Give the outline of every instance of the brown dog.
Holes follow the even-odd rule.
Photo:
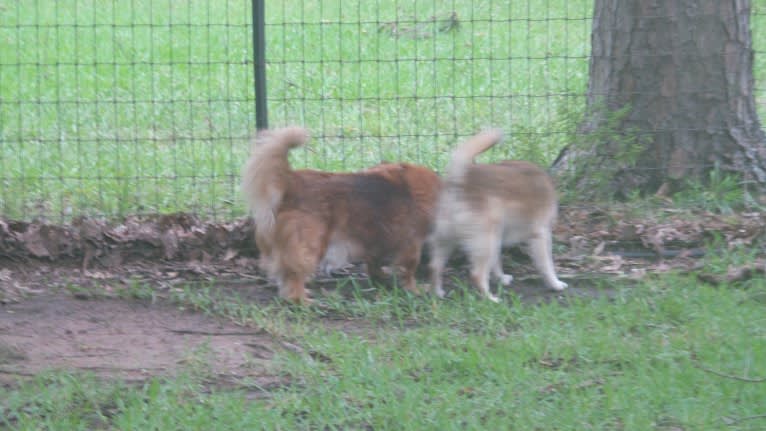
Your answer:
[[[243,189],[255,221],[255,240],[261,254],[261,267],[279,283],[279,296],[291,301],[304,303],[309,301],[305,286],[319,267],[328,270],[352,262],[360,261],[367,264],[367,271],[372,279],[383,278],[382,265],[391,265],[403,269],[403,285],[408,290],[417,292],[415,274],[423,244],[430,231],[440,183],[437,175],[427,168],[405,163],[385,163],[357,173],[332,173],[310,170],[292,170],[288,161],[288,150],[308,142],[308,132],[299,126],[259,132],[252,155],[243,170]]]
[[[533,164],[522,161],[506,161],[494,164],[474,164],[474,157],[490,148],[502,139],[502,131],[490,130],[478,134],[460,145],[453,153],[443,181],[443,187],[438,203],[433,235],[430,239],[432,282],[432,289],[438,296],[443,296],[441,276],[444,266],[453,248],[461,245],[470,260],[472,268],[471,275],[473,281],[483,295],[497,303],[498,298],[489,291],[490,272],[505,285],[511,284],[512,276],[504,273],[501,266],[501,246],[526,242],[533,262],[543,277],[547,286],[555,290],[562,290],[568,286],[557,278],[552,258],[551,230],[557,216],[557,199],[553,182],[544,170]]]

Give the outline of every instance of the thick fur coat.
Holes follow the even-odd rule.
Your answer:
[[[403,287],[416,293],[415,270],[419,263],[423,244],[430,232],[440,184],[438,176],[431,169],[406,163],[384,163],[360,172],[350,173],[333,173],[310,170],[292,170],[288,160],[288,150],[307,143],[308,131],[297,126],[260,132],[256,140],[252,154],[243,171],[243,190],[255,220],[255,239],[260,252],[260,265],[278,283],[280,296],[291,301],[303,303],[310,301],[305,286],[318,269],[330,270],[352,262],[365,262],[371,279],[382,279],[384,264],[401,270]]]

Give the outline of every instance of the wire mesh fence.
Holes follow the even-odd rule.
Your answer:
[[[557,127],[551,127],[557,112],[582,106],[587,80],[591,7],[591,1],[572,0],[549,2],[305,2],[296,8],[276,10],[267,27],[270,65],[270,114],[273,123],[309,123],[323,145],[304,153],[304,164],[346,169],[380,160],[413,160],[437,168],[443,167],[445,156],[457,137],[468,135],[487,125],[513,125],[515,137],[539,138],[534,157],[551,152],[557,143],[539,135],[556,135]]]
[[[104,216],[182,211],[216,219],[245,214],[238,191],[239,171],[249,151],[249,139],[255,128],[251,0],[134,0],[121,2],[98,0],[38,0],[0,4],[0,215],[8,218],[65,220],[80,215]],[[585,108],[593,8],[593,0],[438,1],[305,1],[267,2],[265,22],[269,119],[271,125],[303,124],[311,130],[315,144],[292,155],[295,166],[337,170],[358,169],[383,160],[410,160],[441,170],[456,140],[490,124],[511,131],[508,144],[495,148],[489,157],[516,157],[549,164],[571,133],[571,120]],[[754,1],[750,20],[756,52],[755,70],[758,110],[766,108],[766,55],[766,3]]]
[[[2,85],[0,170],[2,178],[0,210],[4,216],[15,218],[49,217],[62,219],[78,215],[110,215],[184,210],[215,216],[230,215],[236,187],[235,175],[246,152],[246,141],[254,127],[249,0],[191,1],[136,0],[132,1],[40,1],[7,2],[0,6],[0,39],[3,46],[0,73]]]
[[[755,85],[755,97],[759,116],[763,120],[766,116],[766,1],[760,0],[753,1],[750,17],[750,23],[753,40],[754,53],[753,70]]]

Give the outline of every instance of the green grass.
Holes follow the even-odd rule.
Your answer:
[[[97,0],[40,1],[7,3],[0,7],[0,100],[0,214],[17,219],[41,215],[65,219],[79,214],[104,215],[185,210],[216,216],[240,215],[244,211],[238,195],[238,173],[249,150],[248,139],[254,128],[249,0],[206,1],[134,0],[126,3]],[[591,0],[514,1],[510,3],[479,1],[433,2],[289,1],[267,6],[268,89],[271,124],[305,123],[316,137],[313,148],[294,154],[295,165],[334,170],[358,169],[383,160],[411,160],[441,169],[457,135],[468,135],[484,125],[496,125],[518,133],[491,157],[512,155],[548,162],[561,144],[556,112],[581,109],[587,78]],[[457,25],[452,31],[439,26],[454,12]],[[394,20],[399,37],[391,33]]]
[[[248,139],[254,129],[254,100],[249,0],[206,1],[137,0],[118,2],[99,0],[40,0],[2,3],[0,12],[0,215],[28,219],[39,216],[63,220],[76,216],[189,211],[212,217],[231,217],[245,213],[238,191],[238,174],[249,149]],[[513,157],[549,164],[576,125],[570,120],[583,110],[588,70],[592,0],[407,2],[333,1],[286,1],[267,5],[268,91],[271,125],[305,124],[315,136],[312,148],[293,154],[296,166],[336,170],[358,169],[383,160],[411,160],[440,170],[457,139],[490,124],[511,133],[507,143],[486,158]],[[757,87],[766,81],[763,50],[766,2],[753,1],[752,23]],[[760,88],[756,99],[760,111],[765,106]]]
[[[449,300],[421,299],[398,293],[382,293],[373,298],[329,301],[326,308],[305,310],[279,305],[264,307],[215,296],[212,290],[186,290],[174,299],[182,303],[242,322],[272,324],[274,336],[301,346],[304,353],[279,351],[274,363],[274,372],[289,379],[290,385],[264,392],[246,383],[242,389],[217,389],[206,384],[205,366],[173,378],[157,378],[140,385],[101,381],[89,376],[62,372],[42,375],[18,387],[0,388],[0,424],[13,429],[318,429],[435,430],[466,429],[581,430],[585,429],[664,430],[726,429],[745,430],[763,429],[765,419],[753,418],[734,424],[736,420],[765,414],[766,384],[719,376],[714,372],[753,379],[766,377],[766,316],[763,300],[766,282],[762,277],[743,284],[715,288],[700,283],[692,276],[665,275],[652,278],[632,287],[622,286],[615,299],[571,299],[561,304],[525,305],[508,296],[504,304],[493,304],[469,293]],[[321,322],[326,314],[345,318],[352,331],[340,331]],[[738,260],[716,257],[708,263],[711,271],[725,271],[726,265]],[[258,392],[260,398],[247,397],[247,390]]]

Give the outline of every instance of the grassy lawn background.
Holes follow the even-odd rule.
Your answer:
[[[60,220],[75,216],[188,211],[221,219],[243,214],[237,176],[249,149],[248,139],[255,125],[249,0],[204,1],[136,0],[121,2],[98,0],[38,0],[0,4],[0,215],[27,219],[39,216]],[[316,137],[310,149],[294,152],[296,166],[336,170],[358,169],[385,159],[414,161],[442,170],[448,152],[458,139],[488,125],[500,126],[510,134],[506,144],[494,150],[487,158],[516,157],[548,164],[555,156],[583,105],[587,79],[592,4],[591,0],[407,2],[287,1],[267,5],[268,93],[271,125],[305,124]],[[765,0],[753,1],[752,24],[756,49],[763,49]],[[764,82],[763,56],[758,51],[755,70],[757,84]]]

